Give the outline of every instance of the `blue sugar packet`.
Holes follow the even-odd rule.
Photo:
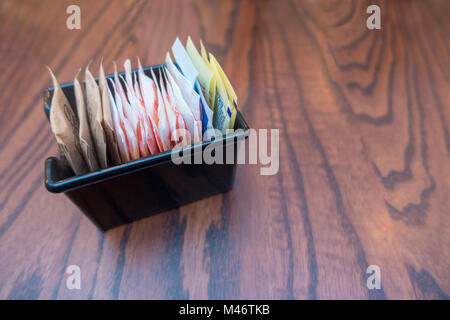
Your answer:
[[[202,130],[202,134],[204,134],[208,130],[209,139],[214,138],[215,138],[215,134],[214,129],[212,125],[213,112],[209,106],[205,98],[199,84],[198,80],[195,80],[194,87],[195,92],[199,93],[200,99],[201,112]],[[177,68],[184,77],[184,75],[183,70],[182,70],[179,65],[175,60],[174,63]]]

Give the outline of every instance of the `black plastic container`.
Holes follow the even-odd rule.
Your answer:
[[[230,190],[233,186],[236,168],[237,147],[239,141],[243,141],[248,135],[248,126],[238,110],[234,130],[241,129],[234,133],[215,140],[183,148],[184,154],[190,149],[192,160],[197,152],[201,152],[209,145],[213,143],[220,148],[230,147],[234,148],[234,164],[225,164],[225,150],[223,150],[223,164],[183,164],[177,165],[171,161],[171,152],[167,152],[132,161],[116,166],[83,175],[76,176],[66,162],[56,157],[47,158],[45,164],[45,187],[52,193],[64,193],[82,210],[85,215],[101,229],[105,230],[183,205],[200,199]],[[73,83],[60,85],[72,107],[76,107],[73,87]],[[44,92],[44,109],[48,118],[53,92],[53,86]],[[144,68],[144,72],[148,75],[152,68],[158,77],[162,65]],[[107,78],[114,76],[109,74]]]

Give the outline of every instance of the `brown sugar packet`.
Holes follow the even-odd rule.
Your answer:
[[[119,155],[113,121],[112,117],[107,84],[104,70],[101,61],[100,65],[99,78],[99,88],[101,97],[103,114],[103,127],[105,134],[109,158],[113,165],[116,165],[121,163],[120,155]]]
[[[51,130],[55,135],[61,154],[65,156],[69,164],[77,176],[88,172],[86,164],[83,158],[79,140],[79,127],[78,120],[53,73],[49,67],[47,67],[53,82],[54,89],[49,117],[50,119]]]
[[[86,163],[88,167],[91,172],[96,171],[100,169],[95,151],[95,147],[92,139],[86,108],[85,95],[85,91],[79,79],[80,69],[76,75],[74,81],[74,88],[77,110],[78,117],[79,121],[79,139],[82,152]]]
[[[99,88],[93,76],[89,70],[89,65],[87,65],[85,72],[86,100],[88,117],[95,148],[100,167],[103,169],[108,167],[107,156],[107,150],[105,135],[102,125],[103,119],[103,114],[100,93]]]

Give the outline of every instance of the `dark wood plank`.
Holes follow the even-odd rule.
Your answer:
[[[450,21],[450,3],[445,0],[427,1],[310,1],[306,0],[260,1],[78,1],[82,11],[82,29],[70,31],[65,27],[67,3],[60,1],[6,1],[0,2],[0,244],[0,298],[20,299],[241,298],[315,299],[337,298],[404,299],[449,298],[450,286],[450,160]],[[56,144],[42,110],[42,90],[51,84],[44,66],[51,66],[61,83],[71,81],[75,73],[92,59],[96,69],[103,56],[107,73],[113,72],[112,60],[122,64],[125,58],[139,56],[145,65],[160,63],[177,35],[183,40],[189,35],[204,42],[222,64],[239,97],[240,110],[253,128],[280,128],[280,172],[273,176],[260,176],[258,165],[239,166],[233,191],[212,197],[101,234],[65,196],[49,194],[42,183],[44,158],[56,154]],[[374,2],[382,8],[382,30],[367,30],[365,8]],[[74,263],[82,269],[82,290],[67,290],[65,268]],[[382,273],[382,290],[369,290],[366,286],[366,266],[379,265]]]

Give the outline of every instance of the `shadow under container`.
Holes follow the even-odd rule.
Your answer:
[[[50,157],[45,160],[45,185],[48,191],[55,193],[63,193],[95,224],[103,231],[146,217],[172,209],[197,200],[230,190],[233,186],[236,170],[237,153],[239,144],[248,137],[248,126],[238,110],[234,128],[235,132],[211,141],[183,148],[181,155],[186,159],[191,157],[191,164],[175,164],[172,160],[170,151],[128,162],[95,172],[75,176],[71,168],[63,158]],[[208,147],[214,146],[217,155],[223,155],[223,164],[218,163],[208,164],[204,163],[194,164],[194,158],[204,151]],[[73,83],[60,85],[76,115],[76,107]],[[44,92],[44,109],[48,118],[54,88],[51,87]],[[158,78],[163,65],[144,68],[144,72],[149,75],[152,68]],[[230,163],[226,163],[226,152],[227,148],[232,148],[234,161]],[[106,77],[112,78],[113,74]]]

